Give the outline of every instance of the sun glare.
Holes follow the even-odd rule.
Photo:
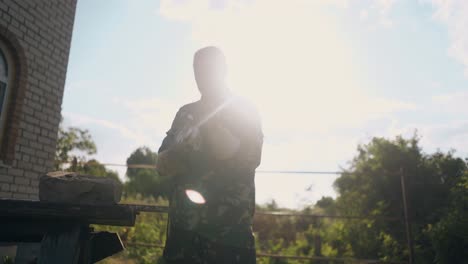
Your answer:
[[[188,189],[185,192],[187,196],[190,200],[191,201],[196,204],[205,204],[206,202],[204,197],[198,192],[194,190]]]
[[[247,97],[256,104],[262,117],[263,129],[267,139],[271,136],[290,137],[299,137],[313,133],[340,129],[342,125],[359,124],[382,112],[380,108],[366,93],[364,81],[359,79],[361,69],[353,48],[349,45],[338,17],[334,14],[324,11],[323,6],[305,1],[299,1],[294,5],[285,5],[280,1],[263,1],[259,0],[240,6],[227,7],[222,10],[202,10],[190,17],[195,50],[205,45],[215,45],[221,48],[226,55],[229,69],[228,82],[234,93]],[[264,152],[262,167],[273,167],[275,162],[271,153]],[[290,149],[289,152],[302,153],[303,149]],[[189,75],[186,79],[193,79],[193,75]],[[300,165],[292,161],[291,166]]]
[[[268,10],[264,10],[260,4],[255,4],[250,9],[228,15],[220,27],[225,27],[227,31],[215,30],[209,34],[209,28],[202,30],[207,43],[211,40],[219,44],[226,54],[229,65],[229,83],[235,92],[248,97],[257,105],[262,115],[265,132],[273,133],[293,130],[305,132],[313,131],[319,126],[328,126],[338,123],[352,121],[360,117],[363,110],[355,107],[355,102],[365,100],[358,78],[358,65],[354,62],[352,49],[346,45],[345,39],[337,24],[337,19],[314,9],[304,9],[300,6],[285,12],[280,6],[270,5]]]

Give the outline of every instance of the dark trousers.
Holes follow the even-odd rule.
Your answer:
[[[164,250],[164,254],[163,258],[166,264],[256,264],[256,254],[254,248],[244,248],[229,246],[214,242],[202,236],[196,234],[192,234],[189,236],[183,236],[183,240],[175,239],[171,239],[166,242],[166,247]]]

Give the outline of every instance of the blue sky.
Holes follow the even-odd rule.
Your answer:
[[[89,129],[99,147],[96,158],[102,162],[123,164],[132,151],[142,145],[157,149],[177,110],[181,105],[196,100],[198,96],[192,73],[192,57],[195,50],[206,45],[218,45],[225,51],[230,68],[229,79],[232,90],[251,99],[261,111],[265,136],[262,170],[309,170],[332,171],[345,167],[355,154],[357,145],[368,142],[374,136],[394,137],[401,134],[409,137],[418,129],[424,151],[457,149],[459,156],[468,157],[468,44],[468,2],[461,0],[420,0],[416,1],[392,0],[177,0],[101,1],[79,0],[77,9],[63,105],[65,124]],[[332,186],[334,175],[290,175],[256,174],[257,202],[262,203],[274,198],[283,206],[299,208],[315,201],[323,195],[335,195]],[[124,178],[124,170],[116,168]]]

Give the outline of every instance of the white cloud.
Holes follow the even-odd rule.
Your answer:
[[[150,135],[146,134],[130,129],[128,125],[125,124],[125,121],[119,122],[115,122],[108,120],[96,118],[81,114],[66,112],[64,112],[64,121],[66,126],[76,126],[84,129],[88,129],[97,147],[97,154],[96,154],[88,158],[94,158],[98,160],[102,163],[125,164],[127,159],[131,152],[135,150],[138,146],[147,145],[151,140]],[[110,169],[117,171],[121,179],[125,180],[124,176],[126,169],[125,167],[106,166]]]
[[[136,132],[130,129],[126,126],[120,123],[113,122],[108,120],[96,118],[80,114],[72,113],[68,112],[64,112],[63,114],[66,120],[67,118],[72,125],[73,126],[81,126],[85,127],[88,125],[95,125],[104,127],[108,129],[114,130],[120,133],[122,136],[139,144],[144,144],[144,142],[148,142],[148,138],[146,136]]]
[[[118,98],[114,98],[113,101],[116,105],[122,107],[128,111],[129,115],[128,121],[130,125],[142,130],[152,130],[154,134],[160,136],[164,134],[170,127],[172,120],[181,104],[165,99],[157,98],[147,98],[131,100]]]
[[[390,13],[396,2],[396,0],[376,0],[378,1],[374,1],[375,8],[378,13],[379,24],[385,27],[392,27],[394,23],[394,22],[390,17]]]
[[[155,98],[143,98],[130,100],[116,97],[112,100],[117,106],[123,109],[127,112],[128,116],[126,120],[128,127],[132,127],[141,134],[146,135],[146,142],[141,145],[159,146],[159,145],[169,129],[176,114],[179,108],[185,104],[195,101],[195,99],[189,99],[186,97],[180,97],[176,99],[162,98],[161,97]]]
[[[309,206],[312,205],[323,196],[330,196],[335,197],[336,195],[332,185],[337,176],[338,175],[330,175],[316,174],[312,175],[306,174],[285,174],[263,173],[257,173],[255,183],[256,181],[256,202],[260,204],[264,204],[274,199],[281,207],[285,207],[301,209],[305,206]],[[310,187],[309,191],[306,190]]]
[[[429,3],[434,7],[435,11],[433,17],[434,19],[443,23],[447,26],[451,43],[448,51],[450,56],[451,56],[464,65],[465,69],[465,76],[468,77],[468,1],[464,0],[420,0],[424,3]]]
[[[432,104],[432,109],[436,109],[438,112],[453,117],[448,119],[444,122],[439,124],[434,124],[423,126],[425,130],[424,132],[428,135],[428,144],[431,144],[433,149],[440,148],[447,150],[453,148],[458,150],[463,154],[468,155],[468,141],[466,140],[468,137],[468,91],[458,91],[453,93],[443,94],[432,97],[431,106]]]
[[[365,21],[366,20],[368,19],[369,15],[369,13],[367,9],[363,9],[362,11],[361,9],[360,16],[359,14],[361,20]]]
[[[421,114],[420,116],[428,115],[434,117],[425,121],[409,122],[403,123],[396,120],[389,128],[386,137],[391,137],[395,135],[403,135],[408,138],[417,130],[419,136],[421,136],[421,145],[426,152],[430,153],[439,149],[445,151],[456,149],[461,157],[468,156],[468,141],[465,139],[468,138],[468,106],[466,103],[468,100],[468,91],[459,91],[433,96],[429,102],[418,105],[417,109]]]
[[[417,129],[419,137],[421,135],[421,145],[426,153],[432,153],[438,150],[445,151],[456,150],[457,156],[464,158],[468,157],[468,141],[465,140],[468,138],[468,121],[464,120],[454,120],[441,123],[419,123],[407,124],[399,129],[400,134],[408,136],[412,134]]]
[[[461,117],[468,119],[468,91],[458,91],[453,93],[437,95],[432,97],[432,102],[437,109],[442,112],[446,112],[456,114]]]
[[[391,15],[391,13],[397,1],[398,0],[375,0],[371,1],[367,0],[359,0],[351,2],[356,6],[360,7],[359,15],[359,19],[367,24],[371,30],[375,30],[379,28],[391,28],[394,26],[395,22],[394,18]]]

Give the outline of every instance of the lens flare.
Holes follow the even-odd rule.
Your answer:
[[[193,203],[200,204],[205,204],[206,201],[205,200],[203,196],[198,192],[194,190],[188,189],[185,192],[187,196]]]

